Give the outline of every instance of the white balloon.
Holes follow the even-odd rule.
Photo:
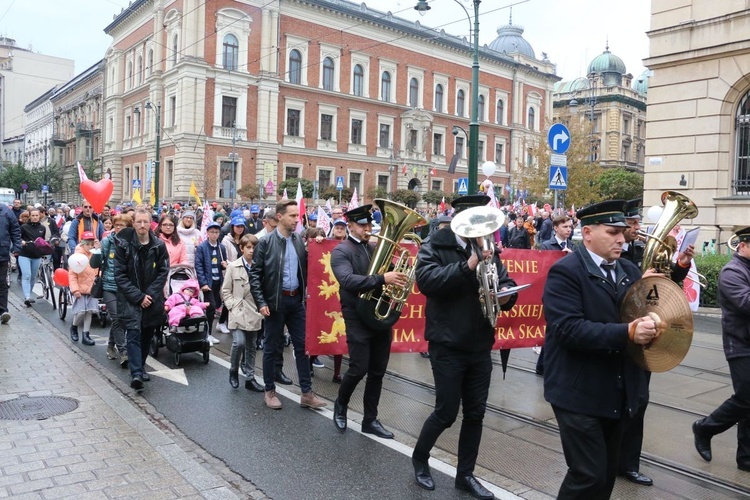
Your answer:
[[[491,161],[487,161],[482,164],[482,171],[485,176],[489,177],[493,175],[495,173],[496,169],[496,164]]]
[[[69,269],[76,273],[80,273],[83,272],[88,264],[88,258],[82,254],[76,253],[68,257],[68,263]]]
[[[663,212],[663,207],[657,206],[651,206],[647,211],[647,218],[648,218],[650,222],[657,222]]]

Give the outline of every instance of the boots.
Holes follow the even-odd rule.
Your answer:
[[[70,328],[70,337],[73,342],[78,342],[79,338],[78,327],[74,325],[73,324]]]
[[[235,389],[239,387],[239,383],[238,372],[237,370],[231,371],[233,370],[230,370],[229,377],[229,381],[231,386]]]
[[[83,332],[82,335],[82,344],[87,346],[91,346],[95,345],[95,343],[90,337],[90,333],[88,332]]]

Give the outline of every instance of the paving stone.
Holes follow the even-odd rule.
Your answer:
[[[96,480],[97,476],[93,472],[89,471],[84,471],[86,472],[69,473],[63,476],[58,476],[53,478],[55,484],[62,486]]]
[[[40,460],[35,461],[6,466],[3,469],[4,474],[8,475],[22,473],[46,468],[44,462]]]
[[[29,462],[37,460],[44,460],[58,457],[59,456],[57,452],[53,450],[49,451],[38,451],[34,453],[26,454],[18,456],[22,462]]]
[[[0,487],[4,487],[15,484],[21,483],[25,480],[22,473],[10,474],[6,471],[2,471],[4,472],[0,476]]]
[[[30,480],[35,480],[52,477],[65,475],[70,474],[66,467],[62,466],[58,467],[50,467],[35,471],[31,471],[27,474]]]
[[[80,498],[80,496],[88,492],[88,491],[85,485],[81,483],[72,484],[63,486],[57,486],[43,490],[42,493],[43,497],[48,500],[70,497]]]
[[[55,486],[51,478],[45,478],[40,480],[30,481],[26,481],[23,483],[9,486],[10,492],[14,495],[19,495],[25,493],[34,492]]]

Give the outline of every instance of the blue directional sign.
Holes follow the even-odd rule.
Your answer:
[[[42,193],[49,193],[49,186],[47,185],[42,185],[41,190]]]
[[[570,148],[570,131],[561,123],[556,123],[549,129],[548,136],[548,142],[549,146],[554,153],[563,154]]]
[[[549,171],[549,189],[567,189],[567,167],[552,165]]]
[[[468,195],[468,177],[458,178],[458,194],[463,195]]]

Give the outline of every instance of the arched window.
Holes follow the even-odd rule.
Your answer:
[[[132,62],[128,62],[127,69],[127,86],[130,90],[133,86],[133,71]]]
[[[442,84],[437,84],[435,88],[435,100],[434,107],[436,112],[443,113],[443,106],[444,92]]]
[[[334,90],[334,83],[335,69],[333,59],[330,57],[326,57],[323,62],[323,89],[328,90]]]
[[[355,64],[353,72],[353,94],[356,96],[363,96],[364,82],[364,72],[363,67],[359,64]]]
[[[137,85],[141,85],[143,80],[143,60],[142,56],[138,56],[137,63],[137,71],[136,75],[137,79]]]
[[[176,33],[173,38],[172,49],[172,64],[174,67],[177,63],[178,51],[178,36]]]
[[[535,111],[533,107],[529,107],[528,111],[527,122],[527,127],[531,130],[535,130]]]
[[[485,115],[485,100],[484,96],[480,94],[478,97],[478,105],[477,120],[480,121],[484,121]]]
[[[301,84],[302,58],[300,51],[294,48],[289,55],[289,72],[288,74],[289,82],[295,84]]]
[[[750,195],[750,91],[742,99],[738,108],[735,122],[737,127],[736,164],[734,176],[732,181],[733,195]]]
[[[153,72],[153,65],[154,63],[153,58],[154,56],[153,49],[150,49],[148,53],[147,66],[148,64],[148,77],[149,75],[150,77]]]
[[[463,89],[459,89],[457,94],[456,107],[456,115],[460,117],[464,117],[465,99],[465,94]]]
[[[223,68],[230,71],[237,71],[238,67],[239,45],[237,37],[232,34],[225,34],[223,41]]]
[[[387,71],[383,71],[381,78],[381,100],[384,102],[390,102],[391,90],[391,74]]]
[[[504,123],[504,103],[501,99],[497,101],[496,114],[496,118],[497,124],[503,125]]]
[[[410,80],[409,95],[409,105],[413,108],[418,107],[419,83],[415,77]]]

